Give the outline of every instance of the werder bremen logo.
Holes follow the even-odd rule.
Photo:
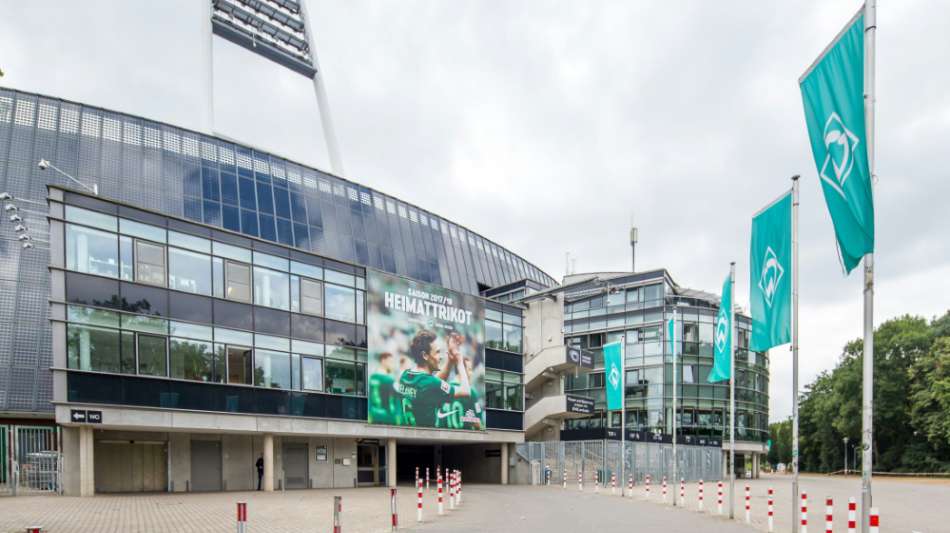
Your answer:
[[[610,383],[613,388],[619,388],[620,378],[620,374],[619,370],[616,366],[612,366],[609,375],[608,379]]]
[[[717,350],[722,354],[725,350],[729,332],[729,316],[726,310],[721,306],[717,317],[715,341]]]
[[[767,307],[771,308],[774,296],[783,277],[784,270],[777,256],[771,247],[767,247],[763,261],[763,265],[758,286],[763,293]]]
[[[832,112],[826,122],[824,130],[824,140],[826,147],[826,156],[820,171],[820,177],[837,191],[842,197],[846,198],[843,187],[852,171],[854,163],[854,153],[859,142],[859,138],[848,129],[836,113]]]

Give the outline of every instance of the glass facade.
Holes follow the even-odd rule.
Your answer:
[[[679,295],[661,274],[655,279],[605,295],[602,290],[592,296],[566,296],[565,313],[565,342],[592,350],[595,367],[593,372],[565,377],[565,391],[592,398],[599,413],[593,417],[566,421],[565,430],[586,430],[620,426],[620,412],[614,412],[608,421],[606,414],[602,345],[624,339],[626,422],[628,429],[672,434],[673,371],[677,372],[679,433],[683,435],[721,437],[728,428],[728,383],[708,384],[707,379],[712,365],[714,320],[718,309],[718,298]],[[736,439],[763,442],[768,438],[768,355],[748,350],[750,322],[748,317],[737,314],[738,338],[736,357]],[[677,359],[675,370],[664,323],[672,317],[674,306],[678,317]]]
[[[45,203],[47,184],[75,185],[50,170],[39,170],[36,163],[43,158],[86,184],[97,184],[103,197],[307,251],[471,293],[525,279],[550,287],[556,284],[552,278],[505,248],[441,217],[364,186],[244,146],[142,118],[29,93],[0,89],[0,189],[22,200]],[[285,268],[228,249],[228,243],[216,243],[211,251],[206,243],[170,228],[157,232],[139,220],[129,220],[114,227],[107,220],[88,220],[71,228],[72,247],[66,250],[69,270],[78,273],[256,305],[276,311],[318,316],[343,323],[362,321],[359,288],[289,266]],[[0,411],[51,411],[52,381],[48,370],[52,363],[48,318],[49,256],[41,244],[24,253],[9,231],[0,237],[4,260],[0,277]],[[336,366],[309,364],[312,379],[319,373],[339,384],[336,389],[356,390],[359,384]],[[37,240],[45,240],[45,211],[21,214]],[[146,362],[145,371],[205,375],[207,368],[189,369]],[[137,350],[157,354],[159,340],[136,336],[131,341]],[[286,384],[279,373],[251,367],[243,371],[245,381],[262,372],[274,383]]]

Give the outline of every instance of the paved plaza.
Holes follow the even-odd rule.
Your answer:
[[[697,512],[696,484],[688,484],[685,509],[671,507],[672,484],[666,505],[661,502],[660,487],[654,484],[649,501],[640,485],[626,500],[604,488],[596,495],[589,485],[580,493],[574,483],[565,490],[559,487],[466,485],[463,506],[451,512],[446,502],[446,516],[436,517],[434,489],[425,496],[424,523],[415,522],[415,494],[411,486],[400,487],[398,501],[401,529],[431,532],[520,532],[570,533],[581,531],[617,532],[634,530],[644,532],[677,532],[740,533],[766,530],[766,488],[775,488],[775,532],[792,532],[790,476],[772,476],[748,482],[751,488],[752,525],[745,525],[742,492],[746,480],[737,480],[736,522],[716,515],[716,483],[705,483],[705,512]],[[102,495],[91,498],[47,496],[0,497],[0,533],[22,532],[26,526],[42,526],[47,533],[222,533],[235,531],[235,502],[248,501],[248,533],[330,532],[333,495],[343,496],[343,530],[347,532],[389,532],[389,489],[370,488],[364,489],[287,491],[270,493],[244,492],[194,494]],[[882,532],[935,533],[947,531],[950,520],[950,480],[920,480],[877,478],[875,482],[876,505],[881,509]],[[824,500],[827,495],[835,499],[835,531],[846,532],[846,504],[849,494],[859,499],[860,479],[802,476],[802,485],[809,495],[809,530],[824,531]]]

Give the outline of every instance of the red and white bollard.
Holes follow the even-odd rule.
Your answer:
[[[42,533],[42,527],[36,526],[26,527],[26,533]]]
[[[646,498],[649,499],[650,497],[651,480],[651,476],[648,474],[646,475],[645,484],[645,488]]]
[[[870,507],[869,524],[869,533],[879,533],[879,523],[880,521],[878,508],[874,507]]]
[[[856,533],[856,501],[854,497],[850,497],[848,505],[848,533]]]
[[[698,509],[700,512],[704,510],[704,481],[700,478],[698,486]]]
[[[333,513],[333,533],[342,533],[342,522],[341,518],[342,512],[342,496],[334,496]]]
[[[420,469],[417,465],[417,467],[415,467],[415,479],[417,482],[420,478]]]
[[[398,519],[397,504],[396,500],[397,496],[397,488],[390,488],[391,506],[391,530],[395,532],[398,528]]]
[[[627,484],[628,491],[631,497],[633,496],[633,479],[634,479],[632,475],[628,476],[628,486]]]
[[[461,506],[462,500],[462,473],[460,469],[457,473],[457,504]]]
[[[583,475],[581,471],[578,471],[577,476],[578,483],[578,487],[579,491],[583,491]]]
[[[422,481],[420,478],[417,482],[417,522],[422,522],[423,502],[423,486]]]
[[[774,529],[773,502],[773,489],[769,487],[768,491],[767,512],[768,533],[773,533]]]
[[[717,484],[717,504],[718,514],[721,515],[723,514],[723,484],[721,480]]]
[[[680,504],[684,506],[686,505],[685,502],[685,482],[684,478],[681,478],[680,489],[680,494],[679,492],[680,500]]]
[[[800,533],[807,533],[807,493],[802,491],[801,496],[801,503],[800,526]]]
[[[616,474],[612,472],[611,477],[611,491],[614,496],[616,493]]]
[[[599,475],[599,471],[595,470],[593,474],[594,488],[595,493],[599,493],[600,483]]]
[[[663,503],[666,503],[667,497],[667,477],[663,476],[661,484],[662,486],[661,490],[662,498]]]
[[[833,499],[830,497],[826,497],[825,529],[826,533],[833,533]]]
[[[430,489],[430,482],[429,467],[426,467],[425,472],[425,491],[428,493]]]
[[[449,509],[453,511],[455,507],[455,503],[454,492],[455,488],[454,471],[447,474],[448,478],[448,489]]]
[[[440,516],[444,514],[443,501],[443,481],[441,469],[437,473],[437,509]]]
[[[247,502],[238,502],[238,522],[237,533],[244,533],[247,529]]]
[[[747,524],[751,524],[751,517],[750,496],[750,489],[749,485],[745,485],[745,520]]]
[[[567,477],[567,472],[566,468],[563,468],[562,477],[562,489],[566,489]]]

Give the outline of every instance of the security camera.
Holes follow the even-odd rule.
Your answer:
[[[30,235],[22,234],[18,236],[17,239],[21,241],[30,241],[31,239]]]
[[[49,168],[50,164],[48,160],[42,159],[38,162],[38,168],[41,170],[45,170]]]
[[[2,192],[1,194],[0,192],[0,200],[9,200],[13,199],[13,197],[10,193],[6,192]]]
[[[17,233],[26,231],[28,229],[22,224],[18,224],[14,227],[14,231],[17,232]]]
[[[24,242],[22,245],[22,248],[25,249],[29,249],[34,248],[34,245],[32,243],[28,242]]]
[[[9,203],[5,205],[4,210],[8,212],[14,212],[18,211],[18,207],[11,203]]]
[[[9,220],[12,222],[17,223],[22,221],[22,219],[19,215],[15,214],[9,217]]]

